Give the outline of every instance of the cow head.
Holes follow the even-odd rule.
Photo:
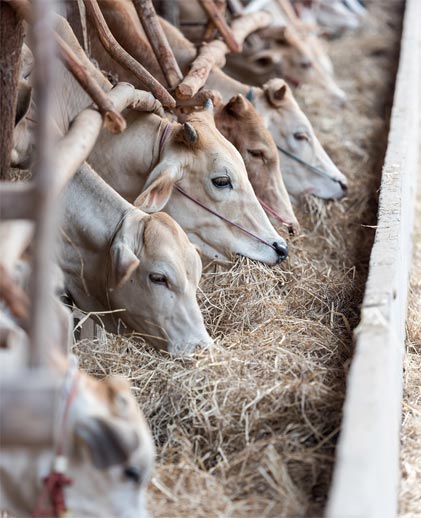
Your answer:
[[[305,30],[303,25],[301,29],[289,27],[279,32],[279,36],[271,40],[270,47],[275,56],[279,53],[281,65],[282,77],[290,80],[295,84],[308,84],[315,85],[328,92],[333,99],[342,106],[346,99],[346,94],[337,84],[333,76],[333,66],[319,39],[312,34]]]
[[[360,22],[357,14],[348,8],[348,4],[340,0],[325,0],[316,7],[316,12],[317,20],[320,25],[328,34],[335,35],[339,34],[347,30],[352,30],[357,28],[360,24]]]
[[[306,162],[323,170],[325,174],[321,175],[314,172],[291,158],[280,152],[280,158],[283,175],[286,187],[290,195],[295,198],[307,192],[324,199],[338,199],[345,195],[347,188],[347,180],[334,164],[319,142],[309,121],[299,107],[285,81],[278,79],[274,79],[265,84],[263,89],[254,89],[254,102],[257,110],[273,137],[276,145],[296,155]]]
[[[135,205],[149,213],[163,209],[175,219],[187,233],[193,242],[199,245],[204,256],[210,260],[224,261],[235,255],[241,255],[273,265],[286,257],[287,251],[286,243],[273,228],[258,201],[248,178],[244,163],[240,155],[233,145],[225,139],[215,126],[212,103],[208,103],[205,110],[190,115],[185,123],[174,125],[168,138],[162,147],[160,161],[150,174],[145,185],[144,191],[135,201]],[[176,185],[222,217],[210,213],[175,189]],[[267,245],[230,224],[226,219],[236,223],[267,243]]]
[[[80,373],[76,398],[70,407],[68,430],[69,441],[73,443],[72,453],[69,457],[69,475],[74,482],[66,491],[66,504],[73,516],[118,516],[124,518],[146,518],[146,488],[151,476],[154,461],[155,449],[150,431],[126,380],[115,376],[99,381]]]
[[[291,228],[298,232],[299,226],[292,207],[282,176],[277,148],[270,133],[266,128],[251,102],[239,94],[233,97],[218,113],[216,117],[216,123],[219,130],[239,151],[244,161],[249,178],[257,197],[276,211]],[[269,217],[275,226],[279,226],[280,222],[269,215]]]
[[[109,304],[114,309],[122,308],[126,310],[107,320],[113,322],[114,331],[125,332],[135,331],[145,335],[147,340],[159,349],[167,350],[174,354],[185,354],[193,352],[196,346],[206,346],[212,343],[204,325],[203,318],[196,299],[196,293],[201,275],[202,267],[198,251],[189,241],[182,229],[167,214],[161,213],[146,215],[136,210],[128,215],[113,240],[106,272],[107,278]],[[102,304],[108,304],[105,299]]]
[[[57,439],[62,442],[67,460],[66,474],[73,482],[64,488],[64,502],[71,516],[88,518],[100,517],[147,518],[146,499],[146,489],[151,476],[154,462],[155,450],[150,431],[126,380],[115,376],[99,381],[81,372],[77,372],[74,377],[70,376],[70,384],[75,383],[76,391],[62,429]],[[54,466],[54,448],[36,445],[29,447],[6,447],[1,450],[0,461],[1,488],[0,493],[2,507],[14,516],[32,516],[42,493],[43,480],[51,471]],[[60,364],[59,370],[64,372],[67,367],[67,360],[53,351],[54,363]],[[61,427],[62,413],[57,411],[58,423]],[[18,373],[22,373],[22,364]],[[23,421],[28,416],[22,416]]]

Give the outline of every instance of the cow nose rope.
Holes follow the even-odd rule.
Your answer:
[[[268,213],[278,220],[285,226],[287,227],[290,234],[294,232],[293,228],[293,224],[288,222],[279,214],[261,199],[257,198],[260,203],[266,212]]]
[[[303,165],[318,175],[322,177],[327,178],[332,181],[341,184],[340,180],[334,178],[325,171],[320,168],[309,163],[297,155],[282,147],[276,144],[277,149],[284,154],[290,158]],[[254,91],[252,86],[245,97],[254,105]]]
[[[68,509],[66,508],[64,490],[65,486],[72,484],[72,479],[66,476],[67,464],[67,458],[64,453],[64,447],[65,429],[71,405],[77,393],[79,385],[79,372],[75,360],[69,367],[63,387],[63,392],[66,396],[57,443],[54,453],[54,459],[52,471],[43,480],[43,487],[32,514],[32,518],[43,518],[47,516],[53,518],[65,518],[67,514]]]
[[[176,185],[175,187],[180,193],[199,206],[213,215],[217,217],[227,223],[235,227],[240,230],[247,235],[264,244],[268,246],[274,250],[278,253],[277,248],[272,244],[253,233],[249,231],[240,225],[226,218],[212,209],[208,207],[200,201],[190,195],[180,187]]]
[[[247,235],[253,238],[259,242],[271,248],[279,255],[278,249],[272,244],[253,233],[249,231],[240,225],[232,221],[208,207],[203,203],[189,194],[183,189],[177,185],[175,185],[175,189],[177,190],[184,196],[208,212],[217,217],[223,221],[235,227]],[[161,154],[161,150],[164,143],[169,134],[169,131],[172,125],[169,121],[167,125],[164,129],[159,142],[159,157]]]

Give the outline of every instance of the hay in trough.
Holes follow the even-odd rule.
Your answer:
[[[100,376],[119,372],[129,377],[153,432],[158,449],[157,465],[150,488],[150,510],[153,517],[254,517],[321,516],[330,482],[345,390],[345,380],[352,353],[352,330],[357,324],[375,226],[380,169],[384,154],[400,34],[401,0],[370,2],[371,17],[363,28],[329,44],[341,85],[349,95],[348,105],[342,110],[330,105],[324,94],[307,88],[297,93],[329,152],[350,181],[349,194],[342,202],[304,201],[298,212],[304,233],[290,240],[290,256],[287,262],[275,268],[268,268],[245,259],[238,260],[228,272],[213,266],[207,269],[201,284],[200,299],[209,331],[217,340],[215,347],[188,360],[172,359],[154,351],[139,340],[108,336],[97,344],[79,343],[75,348],[85,369]]]

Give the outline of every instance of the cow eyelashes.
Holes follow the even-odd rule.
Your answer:
[[[212,180],[213,185],[218,188],[231,188],[232,190],[232,184],[230,179],[229,176],[222,176],[214,178]]]
[[[296,140],[303,141],[310,141],[310,138],[308,134],[304,132],[297,132],[293,134],[293,135]]]
[[[155,284],[163,285],[168,287],[168,280],[166,276],[162,274],[152,273],[149,276],[150,281]]]
[[[252,156],[256,158],[264,159],[264,155],[263,151],[257,150],[247,149],[247,152]]]

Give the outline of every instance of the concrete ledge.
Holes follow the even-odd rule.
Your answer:
[[[361,321],[354,333],[356,348],[348,379],[348,386],[341,432],[337,450],[337,459],[326,514],[326,518],[391,518],[397,516],[398,509],[400,424],[401,420],[402,377],[409,270],[412,247],[411,234],[413,223],[419,147],[421,82],[420,77],[421,55],[421,0],[407,0],[402,39],[400,60],[395,92],[387,152],[382,174],[377,231],[371,255],[369,273],[361,315]]]

